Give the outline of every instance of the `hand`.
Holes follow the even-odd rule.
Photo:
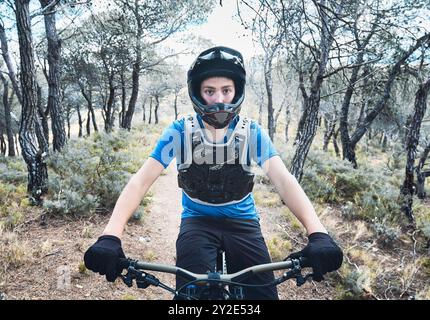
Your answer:
[[[308,236],[309,241],[306,247],[302,250],[288,256],[287,259],[296,259],[302,257],[308,258],[310,265],[313,269],[313,280],[319,282],[322,280],[325,273],[337,270],[341,266],[343,259],[343,254],[340,248],[328,234],[320,232],[315,232]]]
[[[125,255],[122,249],[121,245],[121,241],[118,237],[111,235],[103,235],[98,238],[97,242],[92,245],[85,253],[84,258],[85,266],[89,269],[102,275],[106,275],[107,281],[114,282],[121,272],[120,262],[119,258],[125,258]]]

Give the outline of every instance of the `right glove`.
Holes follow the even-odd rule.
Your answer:
[[[85,252],[84,257],[85,266],[90,270],[97,272],[101,275],[106,275],[107,281],[114,282],[121,272],[120,262],[120,258],[126,258],[121,246],[121,241],[118,237],[111,235],[104,235],[99,237],[97,241]]]
[[[313,269],[313,280],[319,282],[323,280],[323,276],[325,273],[334,271],[340,268],[343,261],[343,254],[340,248],[328,234],[320,232],[315,232],[308,236],[309,241],[303,250],[290,254],[286,259],[296,259],[302,257],[306,257],[309,261],[310,265]]]

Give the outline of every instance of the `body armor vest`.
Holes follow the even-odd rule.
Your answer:
[[[252,190],[254,183],[254,175],[250,170],[250,164],[248,160],[248,143],[250,132],[250,120],[240,117],[236,125],[227,142],[223,143],[213,143],[209,142],[195,116],[189,116],[185,118],[184,147],[178,167],[178,185],[192,200],[198,203],[213,205],[220,205],[231,204],[239,202],[247,196]]]

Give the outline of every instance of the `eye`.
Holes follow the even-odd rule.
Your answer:
[[[215,90],[209,89],[205,89],[204,92],[205,94],[210,96],[213,95],[214,91]]]
[[[232,89],[231,88],[227,88],[223,90],[223,93],[226,95],[231,93],[232,91]]]

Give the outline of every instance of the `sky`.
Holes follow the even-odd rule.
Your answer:
[[[238,18],[233,16],[236,14],[236,1],[230,0],[224,0],[222,6],[217,2],[213,11],[208,17],[207,22],[201,25],[192,27],[187,30],[186,33],[191,33],[195,36],[199,36],[209,40],[215,45],[221,45],[233,48],[241,52],[244,57],[246,63],[255,53],[260,51],[252,41],[252,35],[250,31],[244,29]],[[195,57],[194,55],[184,56],[186,55],[180,57],[180,64],[187,67],[192,63]],[[175,43],[175,36],[164,44],[173,48],[176,47],[180,49],[184,49],[183,45]],[[208,48],[201,48],[202,51]]]

